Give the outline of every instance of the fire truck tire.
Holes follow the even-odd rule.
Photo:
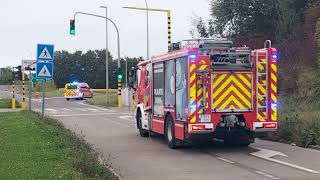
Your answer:
[[[139,133],[141,137],[149,137],[149,132],[146,130],[142,129],[142,116],[140,111],[139,109],[136,116],[138,131],[139,129]]]
[[[171,116],[168,116],[166,121],[165,128],[165,137],[167,141],[168,147],[171,149],[175,149],[177,146],[177,140],[175,139],[174,132],[174,124],[172,119]]]
[[[67,101],[71,100],[69,99],[71,98],[66,98]]]

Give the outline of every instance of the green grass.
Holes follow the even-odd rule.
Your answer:
[[[93,98],[91,99],[86,100],[86,103],[93,105],[99,106],[102,107],[116,107],[118,102],[118,98],[117,93],[110,93],[108,99],[107,98],[105,94],[97,93],[95,93]]]
[[[12,104],[11,99],[7,98],[3,99],[0,99],[0,108],[11,108],[12,106]],[[20,106],[20,105],[16,100],[16,107],[19,108]]]
[[[46,92],[45,96],[48,97],[63,97],[64,96],[64,92],[62,91],[56,90],[52,90],[50,91],[46,91]]]
[[[0,179],[118,179],[115,175],[110,172],[106,167],[99,163],[98,158],[99,157],[83,139],[79,138],[69,130],[65,129],[63,125],[55,120],[47,118],[41,118],[38,114],[25,111],[19,112],[0,113]]]

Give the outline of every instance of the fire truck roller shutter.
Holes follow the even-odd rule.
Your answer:
[[[213,101],[213,112],[241,112],[252,111],[253,107],[252,106],[252,73],[243,72],[239,72],[235,73],[226,72],[224,73],[215,73],[212,75]]]
[[[187,83],[188,79],[188,64],[187,57],[184,57],[176,59],[176,118],[179,120],[186,121],[187,117],[186,109],[188,109]]]

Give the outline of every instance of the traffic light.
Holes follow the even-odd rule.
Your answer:
[[[70,20],[70,35],[75,35],[75,20]]]
[[[117,71],[116,76],[118,80],[122,80],[123,78],[123,73],[120,67],[119,69],[118,67]]]
[[[13,80],[22,80],[22,69],[21,68],[23,67],[19,66],[16,66],[18,67],[13,67],[12,76]]]

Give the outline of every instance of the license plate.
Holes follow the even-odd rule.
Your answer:
[[[206,123],[211,122],[211,115],[206,114],[204,115],[199,115],[199,121],[202,123]]]

